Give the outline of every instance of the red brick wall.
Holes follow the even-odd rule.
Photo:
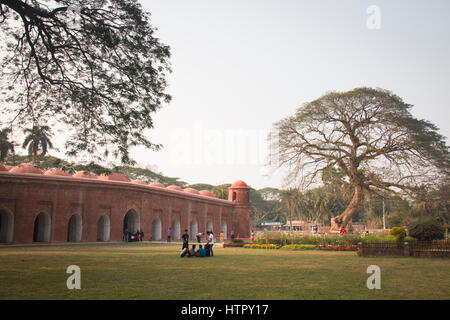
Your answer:
[[[72,214],[79,214],[82,218],[82,241],[89,242],[97,242],[97,224],[101,215],[108,215],[110,219],[110,241],[122,241],[123,220],[126,213],[131,209],[135,210],[139,215],[141,228],[145,234],[144,240],[148,240],[152,235],[152,222],[155,217],[161,218],[161,240],[167,239],[167,229],[171,226],[173,219],[180,219],[181,235],[185,229],[189,229],[190,220],[196,219],[198,223],[198,230],[202,233],[206,232],[206,224],[208,219],[212,221],[215,235],[219,236],[221,224],[224,219],[227,223],[227,238],[232,230],[241,233],[241,237],[247,234],[250,229],[248,204],[239,204],[224,200],[189,193],[130,183],[81,178],[0,172],[0,209],[12,213],[14,217],[14,229],[13,242],[28,243],[33,241],[34,220],[40,212],[48,213],[51,218],[51,242],[67,242],[68,222]]]

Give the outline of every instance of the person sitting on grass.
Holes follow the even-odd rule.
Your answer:
[[[197,251],[196,256],[201,257],[205,257],[205,250],[204,250],[202,245],[199,245],[199,249]]]
[[[183,248],[180,254],[181,259],[182,258],[185,257],[188,253],[188,249],[187,248]]]
[[[196,253],[196,246],[195,244],[191,246],[193,247],[189,250],[188,257],[194,257]]]

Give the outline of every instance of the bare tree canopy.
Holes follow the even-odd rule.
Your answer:
[[[161,146],[150,142],[143,131],[153,127],[151,115],[165,102],[170,102],[170,96],[166,92],[166,73],[170,72],[169,47],[162,44],[154,34],[154,28],[150,25],[149,13],[143,11],[140,4],[135,0],[0,0],[0,24],[7,54],[2,63],[0,100],[2,114],[9,115],[1,120],[2,125],[26,125],[61,124],[66,126],[68,138],[65,149],[70,156],[82,151],[103,156],[113,155],[125,163],[132,162],[129,152],[131,147],[141,145],[157,151]]]
[[[436,187],[442,182],[448,181],[450,162],[449,152],[444,137],[438,133],[438,128],[426,120],[415,119],[410,112],[411,105],[404,103],[401,98],[386,90],[367,88],[358,88],[348,92],[331,92],[314,101],[307,103],[296,111],[295,115],[281,120],[274,125],[277,133],[270,136],[271,143],[277,144],[276,152],[272,155],[278,166],[288,168],[291,181],[298,181],[307,186],[320,181],[321,173],[330,166],[336,166],[343,175],[342,182],[349,186],[352,193],[352,198],[349,205],[342,214],[334,219],[337,224],[345,227],[361,202],[364,193],[384,190],[395,193],[412,192],[421,186]]]

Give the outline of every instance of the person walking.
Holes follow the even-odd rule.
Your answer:
[[[200,243],[201,242],[201,238],[202,234],[200,231],[198,234],[197,232],[196,239],[197,237],[197,242]]]
[[[182,249],[185,248],[187,248],[189,251],[189,236],[188,231],[186,228],[185,231],[183,235],[182,236],[183,244]]]
[[[214,235],[212,231],[210,231],[206,234],[208,234],[207,239],[208,237],[208,243],[210,250],[210,256],[214,256],[213,253],[214,238]]]
[[[171,227],[170,226],[167,232],[167,242],[171,242],[172,237],[173,233],[173,231]]]

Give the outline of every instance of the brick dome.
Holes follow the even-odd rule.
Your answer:
[[[0,165],[0,171],[9,171],[8,168],[1,164]]]
[[[165,186],[163,184],[159,183],[151,183],[150,186],[157,187],[159,187],[164,188]]]
[[[184,193],[185,192],[196,194],[200,194],[198,190],[191,188],[188,188],[184,189]]]
[[[70,174],[58,168],[51,168],[44,172],[44,175],[59,176],[71,176]]]
[[[183,189],[177,186],[173,185],[169,186],[166,188],[168,189],[182,191],[183,191]]]
[[[249,188],[247,184],[244,181],[240,180],[236,180],[238,181],[235,181],[231,187],[232,188]]]
[[[11,172],[18,173],[22,173],[39,174],[43,174],[43,172],[39,169],[30,164],[21,164],[9,170]]]
[[[147,185],[148,184],[141,180],[132,180],[131,183],[139,184],[143,185]]]
[[[123,174],[117,173],[113,172],[115,173],[105,174],[104,173],[98,176],[98,179],[112,181],[130,182],[130,180],[125,176]]]
[[[73,177],[80,178],[86,178],[97,179],[97,176],[94,174],[87,171],[80,171],[76,172],[73,176]]]
[[[211,192],[207,190],[202,190],[198,193],[200,193],[200,195],[211,197],[215,197],[213,198],[217,197]]]

